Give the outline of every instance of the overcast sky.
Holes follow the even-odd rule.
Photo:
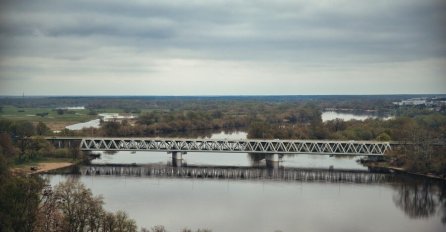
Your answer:
[[[56,0],[8,1],[0,0],[0,95],[61,95],[219,95],[270,94],[387,94],[414,93],[446,93],[446,0],[375,0],[371,1],[343,0],[310,1],[306,0],[260,1],[237,0],[169,1],[80,0],[72,1]]]

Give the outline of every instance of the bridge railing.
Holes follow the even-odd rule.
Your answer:
[[[243,140],[200,139],[182,139],[148,138],[83,138],[80,143],[80,149],[88,151],[98,150],[117,151],[155,151],[178,152],[216,152],[239,153],[259,153],[268,154],[272,153],[283,154],[316,154],[339,155],[382,155],[387,151],[391,149],[390,142],[370,141],[345,141],[323,140],[253,140],[249,139]]]

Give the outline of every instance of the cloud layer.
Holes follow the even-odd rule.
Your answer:
[[[285,0],[281,1],[190,1],[134,1],[100,0],[69,1],[53,0],[37,0],[33,1],[2,1],[0,13],[0,95],[28,93],[39,95],[68,94],[73,95],[91,94],[170,95],[219,94],[365,94],[388,93],[446,93],[446,2],[441,0],[417,0],[373,1],[367,2],[350,0],[326,1]]]

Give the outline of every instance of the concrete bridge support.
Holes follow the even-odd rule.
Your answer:
[[[279,163],[281,156],[280,158],[279,154],[267,154],[265,157],[266,165],[267,167],[272,168],[277,168],[279,167]]]
[[[186,154],[186,153],[174,151],[175,152],[171,152],[172,156],[172,159],[181,160],[182,160],[182,155],[185,154]]]
[[[185,156],[186,152],[181,152],[173,151],[172,153],[171,151],[172,157],[172,165],[176,167],[181,167],[182,165],[183,160],[182,155],[184,154]]]

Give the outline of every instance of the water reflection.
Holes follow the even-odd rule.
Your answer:
[[[266,156],[265,154],[255,153],[248,153],[247,156],[249,160],[252,167],[265,167],[266,165]],[[278,163],[277,166],[279,165]]]
[[[446,224],[446,184],[444,183],[443,183],[440,188],[439,200],[441,203],[441,211],[443,212],[442,221],[443,224]]]
[[[403,184],[397,190],[398,192],[394,198],[395,204],[405,212],[409,217],[414,218],[419,218],[428,217],[436,212],[436,208],[437,202],[434,198],[432,187],[428,184],[416,185],[418,184],[411,184],[407,185]]]
[[[217,231],[272,231],[279,229],[286,231],[444,231],[446,220],[446,202],[445,183],[399,174],[372,173],[359,170],[344,171],[334,170],[316,170],[297,168],[287,168],[273,169],[250,167],[235,167],[191,166],[179,168],[163,165],[142,166],[132,165],[94,165],[81,167],[77,170],[83,175],[50,175],[53,185],[66,178],[78,178],[96,193],[104,195],[107,210],[124,210],[137,220],[139,226],[152,227],[154,223],[165,225],[169,230],[178,231],[184,226],[195,227],[207,227]],[[223,221],[234,221],[230,224],[219,223]]]
[[[265,167],[238,167],[216,166],[190,166],[184,165],[179,167],[175,166],[159,165],[145,165],[141,166],[133,165],[88,165],[80,167],[74,174],[79,174],[87,176],[127,176],[150,177],[184,178],[205,179],[257,180],[281,180],[288,181],[323,182],[360,183],[364,183],[373,184],[387,182],[394,177],[382,172],[373,172],[358,170],[336,170],[303,168]]]
[[[423,178],[417,178],[405,176],[401,176],[398,182],[394,183],[393,188],[397,191],[393,197],[393,200],[396,206],[405,212],[405,214],[411,218],[429,218],[437,213],[442,213],[442,222],[446,224],[446,184],[442,181],[434,181]]]

